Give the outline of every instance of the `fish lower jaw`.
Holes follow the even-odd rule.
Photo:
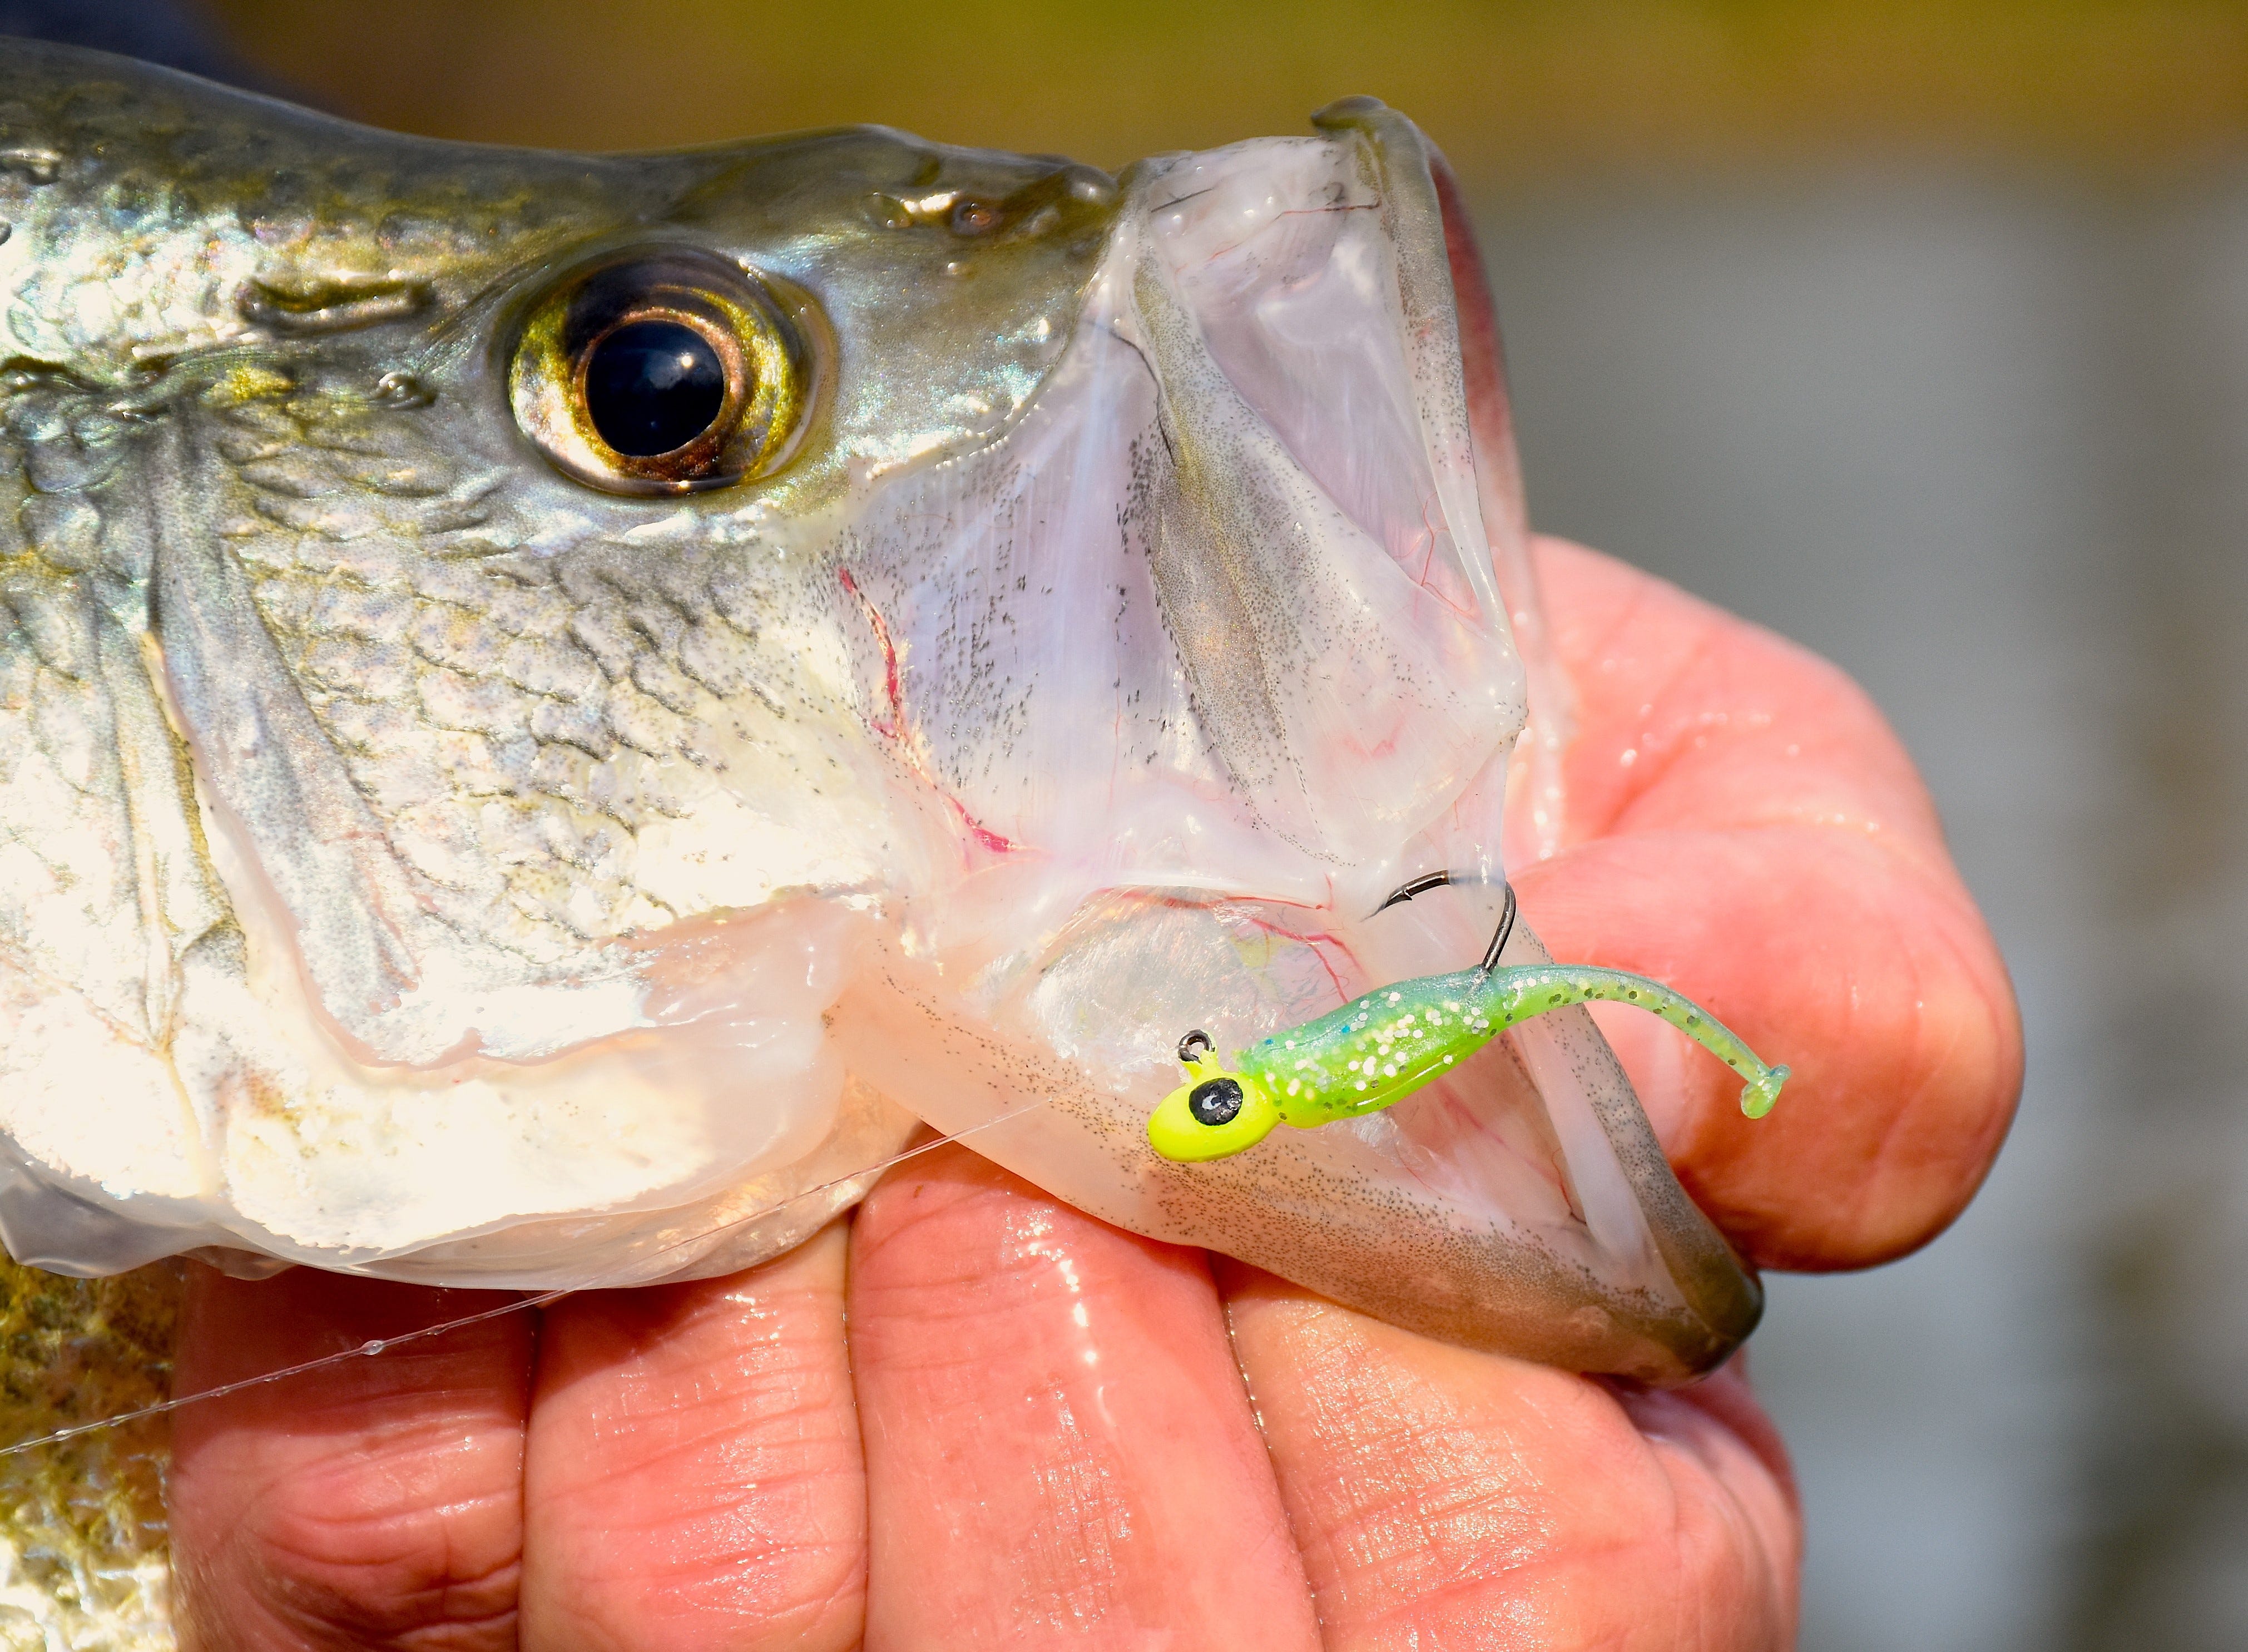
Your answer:
[[[528,1284],[594,1284],[643,1251],[659,1230],[669,1243],[693,1239],[675,1213],[705,1205],[742,1217],[729,1196],[763,1185],[779,1191],[794,1168],[833,1164],[838,1140],[879,1158],[908,1132],[895,1111],[853,1098],[823,1022],[865,919],[833,903],[805,902],[753,924],[696,926],[641,949],[633,970],[641,1023],[534,1061],[504,1061],[483,1053],[424,1066],[361,1062],[324,1022],[295,971],[247,966],[236,956],[191,956],[182,972],[182,1013],[166,1048],[129,1037],[72,996],[0,985],[7,1082],[0,1090],[0,1127],[23,1159],[22,1196],[0,1212],[12,1249],[80,1272],[105,1272],[199,1245],[223,1245],[298,1263],[436,1282],[487,1281],[496,1267]],[[64,1214],[99,1211],[72,1240]]]

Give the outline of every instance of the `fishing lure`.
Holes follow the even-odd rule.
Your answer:
[[[1791,1069],[1765,1065],[1737,1036],[1685,997],[1648,977],[1598,967],[1546,963],[1500,969],[1498,963],[1516,917],[1516,897],[1510,884],[1497,931],[1479,965],[1469,970],[1405,980],[1361,996],[1316,1019],[1265,1038],[1223,1065],[1206,1032],[1187,1032],[1176,1048],[1188,1080],[1169,1095],[1148,1119],[1148,1137],[1157,1154],[1175,1162],[1203,1162],[1230,1156],[1254,1146],[1281,1123],[1306,1129],[1367,1115],[1405,1098],[1459,1065],[1515,1023],[1571,1004],[1605,1000],[1635,1004],[1677,1027],[1745,1079],[1741,1108],[1752,1120],[1769,1114]],[[1393,893],[1384,908],[1451,880],[1437,873]]]

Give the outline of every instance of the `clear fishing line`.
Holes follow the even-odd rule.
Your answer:
[[[339,1366],[517,1313],[538,1310],[573,1295],[609,1287],[598,1280],[585,1285],[553,1288],[424,1327],[366,1342],[264,1373],[1,1446],[2,1459],[179,1410],[186,1407]],[[768,1206],[744,1214],[714,1228],[686,1235],[636,1259],[635,1266],[763,1218],[864,1176],[876,1175],[929,1152],[1025,1116],[1049,1104],[1044,1098],[950,1134],[936,1136],[871,1164],[799,1190]]]

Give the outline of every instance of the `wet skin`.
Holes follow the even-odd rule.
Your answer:
[[[172,1494],[184,1646],[234,1652],[345,1647],[602,1652],[1000,1647],[1781,1649],[1792,1643],[1799,1528],[1785,1453],[1737,1362],[1699,1387],[1655,1395],[1416,1337],[1218,1258],[1141,1239],[1086,1217],[957,1148],[897,1169],[850,1220],[766,1266],[721,1279],[586,1297],[179,1415]],[[2011,988],[1908,758],[1862,694],[1816,658],[1606,558],[1548,541],[1539,551],[1558,647],[1581,696],[1566,850],[1513,874],[1525,914],[1558,956],[1641,972],[1673,984],[1797,1070],[1783,1106],[1760,1124],[1740,1118],[1733,1075],[1650,1016],[1600,1012],[1686,1186],[1747,1255],[1765,1266],[1825,1270],[1878,1263],[1923,1244],[1959,1212],[1997,1151],[2020,1084],[2021,1040]],[[179,1368],[182,1392],[483,1306],[489,1298],[295,1272],[255,1285],[196,1271]]]

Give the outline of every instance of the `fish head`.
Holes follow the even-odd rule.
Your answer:
[[[1473,903],[1374,915],[1384,890],[1434,866],[1494,888],[1526,688],[1499,574],[1520,552],[1510,456],[1476,437],[1436,157],[1407,121],[1365,101],[1328,111],[1314,135],[1143,161],[1122,175],[854,128],[648,156],[572,156],[401,139],[89,54],[27,47],[0,66],[0,296],[4,298],[0,674],[0,1227],[16,1256],[93,1272],[192,1248],[451,1284],[613,1284],[746,1265],[789,1244],[847,1203],[926,1121],[1140,1231],[1216,1245],[1440,1334],[1656,1379],[1705,1366],[1753,1320],[1752,1289],[1682,1195],[1588,1022],[1375,1120],[1272,1139],[1220,1166],[1160,1162],[1145,1134],[1178,1027],[1210,1021],[1237,1047],[1380,978],[1459,965]]]

